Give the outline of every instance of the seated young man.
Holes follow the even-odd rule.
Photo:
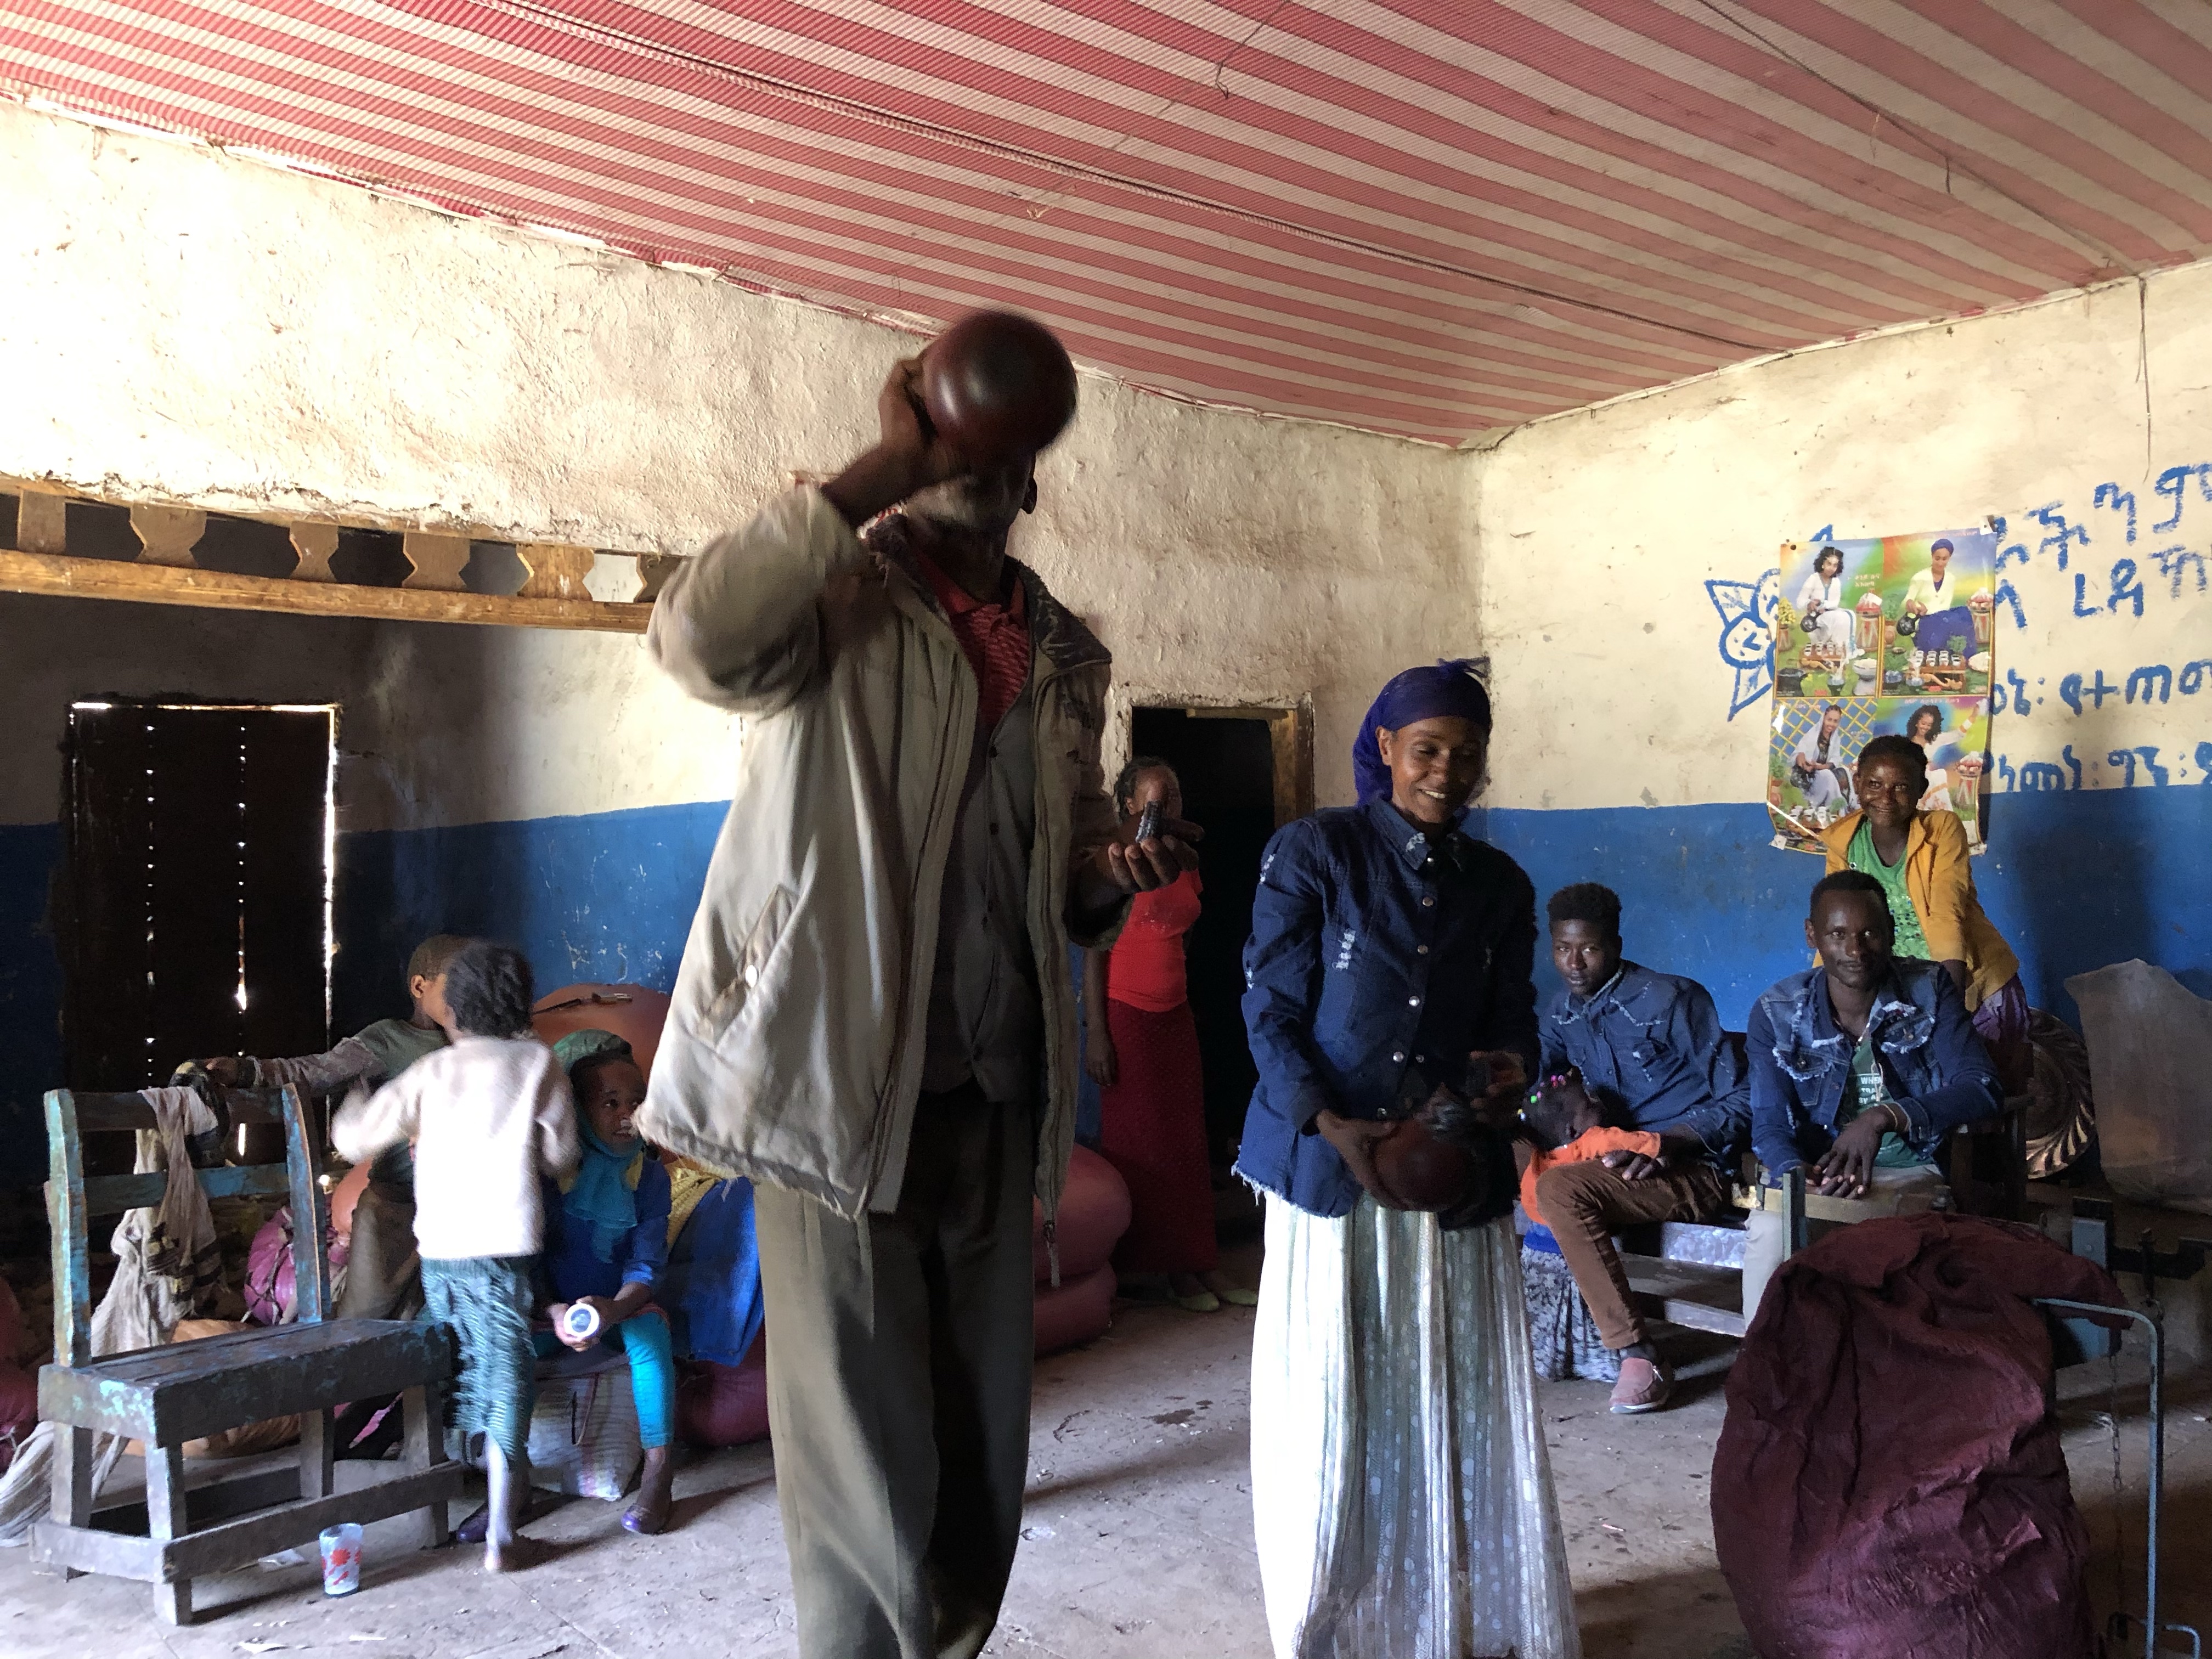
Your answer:
[[[1786,978],[1760,996],[1748,1021],[1753,1146],[1768,1181],[1802,1168],[1808,1193],[1877,1200],[1899,1213],[1933,1208],[1947,1189],[1936,1158],[1950,1130],[2002,1112],[2003,1092],[1953,977],[1936,963],[1893,956],[1894,927],[1883,884],[1867,872],[1845,869],[1824,877],[1813,889],[1806,933],[1821,965]],[[1744,1280],[1745,1311],[1749,1315],[1788,1249],[1780,1216],[1761,1212],[1750,1217]]]
[[[1610,1235],[1638,1223],[1711,1219],[1727,1206],[1730,1161],[1738,1155],[1747,1125],[1747,1090],[1741,1061],[1724,1036],[1711,995],[1695,981],[1655,971],[1624,959],[1618,896],[1601,885],[1587,882],[1561,889],[1548,903],[1553,963],[1565,984],[1540,1023],[1543,1074],[1577,1072],[1609,1122],[1659,1136],[1657,1157],[1623,1150],[1547,1170],[1536,1184],[1540,1209],[1605,1346],[1620,1358],[1611,1409],[1627,1415],[1660,1408],[1671,1392],[1672,1376],[1649,1340]]]

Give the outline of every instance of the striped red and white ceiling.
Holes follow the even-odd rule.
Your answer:
[[[1761,354],[1908,320],[1969,312],[2212,253],[2212,8],[2201,0],[8,0],[0,9],[0,83],[77,109],[268,151],[450,206],[587,234],[645,258],[713,267],[742,283],[930,325],[979,305],[1018,306],[1052,322],[1082,360],[1139,384],[1195,398],[1446,442]]]

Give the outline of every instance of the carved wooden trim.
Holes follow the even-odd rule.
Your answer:
[[[210,509],[174,501],[123,501],[142,550],[137,560],[71,558],[68,551],[68,501],[103,499],[46,481],[0,475],[0,489],[18,495],[16,552],[0,550],[0,592],[76,595],[269,612],[644,632],[653,597],[681,561],[678,555],[638,554],[641,590],[633,602],[592,599],[587,582],[598,550],[568,544],[515,543],[530,578],[515,595],[470,594],[462,579],[474,539],[507,541],[514,532],[496,527],[450,525],[431,531],[368,515],[347,514],[342,521],[298,520],[275,512],[237,516],[284,526],[298,559],[295,569],[283,577],[245,576],[201,568],[192,550],[205,536]],[[348,526],[400,536],[410,573],[398,587],[340,582],[331,564]]]
[[[653,553],[641,553],[635,556],[640,578],[640,586],[632,602],[649,604],[657,599],[666,581],[684,561],[683,556]]]
[[[650,605],[580,599],[556,599],[256,577],[115,560],[0,551],[0,592],[113,599],[200,607],[392,620],[517,625],[642,634],[651,617]]]
[[[205,532],[206,513],[194,508],[139,504],[130,508],[131,523],[142,544],[139,562],[177,568],[194,568],[196,564],[192,550]]]
[[[329,562],[337,549],[341,530],[337,525],[317,523],[296,523],[289,527],[289,539],[300,560],[289,580],[326,583],[337,580]]]
[[[538,598],[589,599],[586,580],[595,563],[596,556],[592,549],[565,544],[517,544],[517,554],[531,574],[519,592],[521,597]]]
[[[65,494],[25,485],[18,496],[17,549],[32,553],[61,554],[66,546],[66,504],[69,498]]]
[[[471,556],[470,540],[466,537],[426,532],[404,532],[402,551],[414,568],[401,584],[404,588],[450,592],[465,591],[461,574]]]

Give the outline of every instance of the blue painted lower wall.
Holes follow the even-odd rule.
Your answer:
[[[2063,984],[2067,976],[2134,957],[2165,967],[2201,996],[2212,994],[2212,787],[2000,794],[1991,803],[1991,852],[1972,864],[1984,908],[2021,957],[2030,1001],[2075,1021],[2079,1016]],[[1664,809],[1487,810],[1481,832],[1523,865],[1542,899],[1571,881],[1600,880],[1622,895],[1628,951],[1647,965],[1698,978],[1712,991],[1725,1023],[1740,1030],[1758,992],[1808,962],[1802,929],[1810,889],[1823,870],[1815,856],[1774,849],[1764,807],[1747,803]],[[1558,984],[1540,951],[1538,984],[1547,993]]]
[[[333,1015],[338,1035],[406,1008],[403,967],[416,942],[437,931],[483,934],[514,943],[530,956],[541,989],[580,981],[633,982],[670,988],[726,805],[710,802],[577,817],[416,830],[346,834],[338,837]],[[51,890],[62,858],[60,828],[52,825],[0,826],[0,1051],[9,1057],[0,1088],[0,1188],[33,1185],[46,1175],[41,1097],[62,1080],[61,973],[50,924]]]
[[[418,940],[436,931],[481,935],[514,944],[530,957],[540,990],[578,981],[617,981],[671,988],[727,803],[708,802],[583,816],[404,831],[359,833],[340,837],[337,930],[340,947],[333,981],[334,1024],[343,1032],[405,1007],[401,980],[406,957]]]
[[[626,981],[667,989],[672,980],[726,805],[710,802],[579,817],[340,836],[335,1014],[340,1033],[404,1007],[399,977],[409,950],[426,933],[443,930],[501,937],[529,953],[542,988],[577,981]],[[2072,1019],[2076,1012],[2062,984],[2067,975],[2135,956],[2166,967],[2201,995],[2212,993],[2212,787],[2172,787],[2002,795],[1992,805],[1993,853],[1974,865],[1985,908],[2022,957],[2030,999]],[[1522,863],[1542,896],[1573,880],[1601,879],[1624,895],[1630,951],[1651,965],[1697,976],[1712,988],[1725,1021],[1740,1029],[1755,994],[1806,962],[1801,925],[1817,860],[1770,848],[1765,815],[1755,804],[1662,809],[1488,810],[1481,830]],[[57,825],[0,826],[0,1050],[10,1058],[0,1091],[0,1186],[43,1180],[45,1155],[38,1101],[61,1076],[60,970],[47,919],[62,842]],[[1547,958],[1539,957],[1539,985],[1553,988]]]

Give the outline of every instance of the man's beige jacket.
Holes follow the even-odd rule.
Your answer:
[[[896,1206],[919,1089],[942,881],[976,726],[979,690],[973,670],[926,584],[876,559],[816,488],[788,493],[678,569],[654,605],[647,647],[690,694],[744,715],[734,792],[681,964],[640,1125],[653,1142],[716,1170],[809,1194],[848,1217]],[[1036,1188],[1048,1218],[1055,1213],[1073,1140],[1077,1069],[1069,908],[1073,866],[1114,836],[1116,818],[1103,787],[1100,753],[1109,655],[1027,568],[1012,562],[1032,617],[1036,809],[1027,920],[1044,1013],[1045,1053]]]

